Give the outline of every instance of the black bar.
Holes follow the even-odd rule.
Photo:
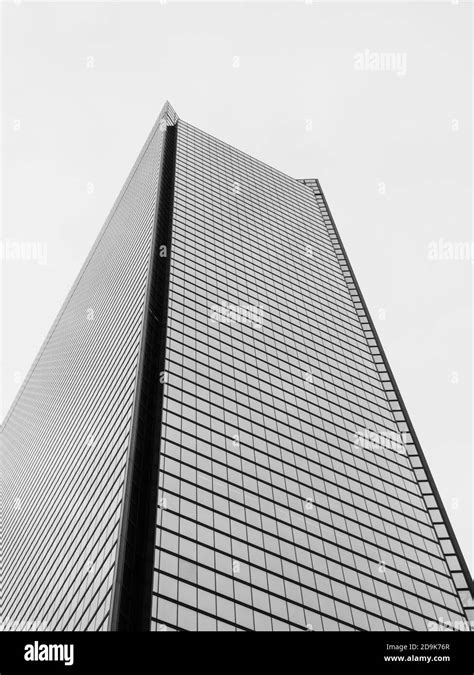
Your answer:
[[[141,673],[157,673],[171,666],[160,648],[169,647],[179,673],[187,666],[195,673],[200,666],[215,667],[221,672],[229,667],[231,661],[232,667],[259,668],[259,657],[267,673],[287,662],[286,672],[306,671],[311,674],[348,672],[453,673],[457,675],[472,675],[474,662],[472,647],[472,634],[466,632],[388,633],[337,632],[296,634],[292,633],[264,634],[260,637],[229,637],[229,632],[219,636],[209,633],[189,634],[181,639],[179,632],[163,631],[151,633],[8,633],[0,633],[0,675],[15,675],[19,673]],[[25,655],[42,655],[42,644],[48,645],[47,651],[49,657],[49,645],[57,645],[56,652],[60,657],[59,645],[73,645],[73,661],[69,666],[62,661],[25,661]],[[230,659],[224,658],[222,650],[228,646]],[[211,647],[216,658],[208,659]],[[30,646],[39,643],[36,652]],[[250,638],[250,643],[241,643]],[[70,648],[66,654],[71,657]]]

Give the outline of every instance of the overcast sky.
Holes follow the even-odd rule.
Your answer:
[[[459,540],[472,569],[472,257],[458,249],[456,260],[450,260],[450,244],[472,242],[472,36],[470,3],[430,3],[180,3],[169,1],[165,3],[3,3],[2,242],[38,242],[35,260],[4,260],[2,266],[2,414],[6,413],[166,98],[182,118],[294,177],[319,177]]]

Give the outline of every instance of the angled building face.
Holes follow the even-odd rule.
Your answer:
[[[317,180],[296,181],[180,120],[167,103],[5,421],[2,435],[3,489],[2,555],[4,564],[2,620],[5,629],[25,629],[43,621],[50,630],[403,630],[469,629],[472,618],[472,582]]]
[[[117,557],[131,453],[132,423],[139,386],[139,362],[143,339],[144,311],[149,278],[152,241],[156,223],[157,197],[164,146],[163,117],[167,122],[176,121],[170,109],[163,110],[83,267],[4,422],[2,433],[2,627],[17,629],[45,626],[48,630],[106,630],[109,624]]]

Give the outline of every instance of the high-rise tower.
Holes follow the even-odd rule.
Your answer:
[[[441,625],[467,630],[472,619],[472,581],[317,180],[295,180],[178,119],[170,104],[166,104],[6,419],[3,430],[2,491],[3,625],[7,628],[28,628],[32,622],[44,622],[50,630],[432,630]]]

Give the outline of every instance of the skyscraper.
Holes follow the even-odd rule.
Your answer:
[[[25,630],[42,624],[50,630],[367,630],[469,630],[472,619],[472,581],[317,180],[295,180],[186,123],[166,104],[5,420],[2,435],[2,488],[3,628]]]

